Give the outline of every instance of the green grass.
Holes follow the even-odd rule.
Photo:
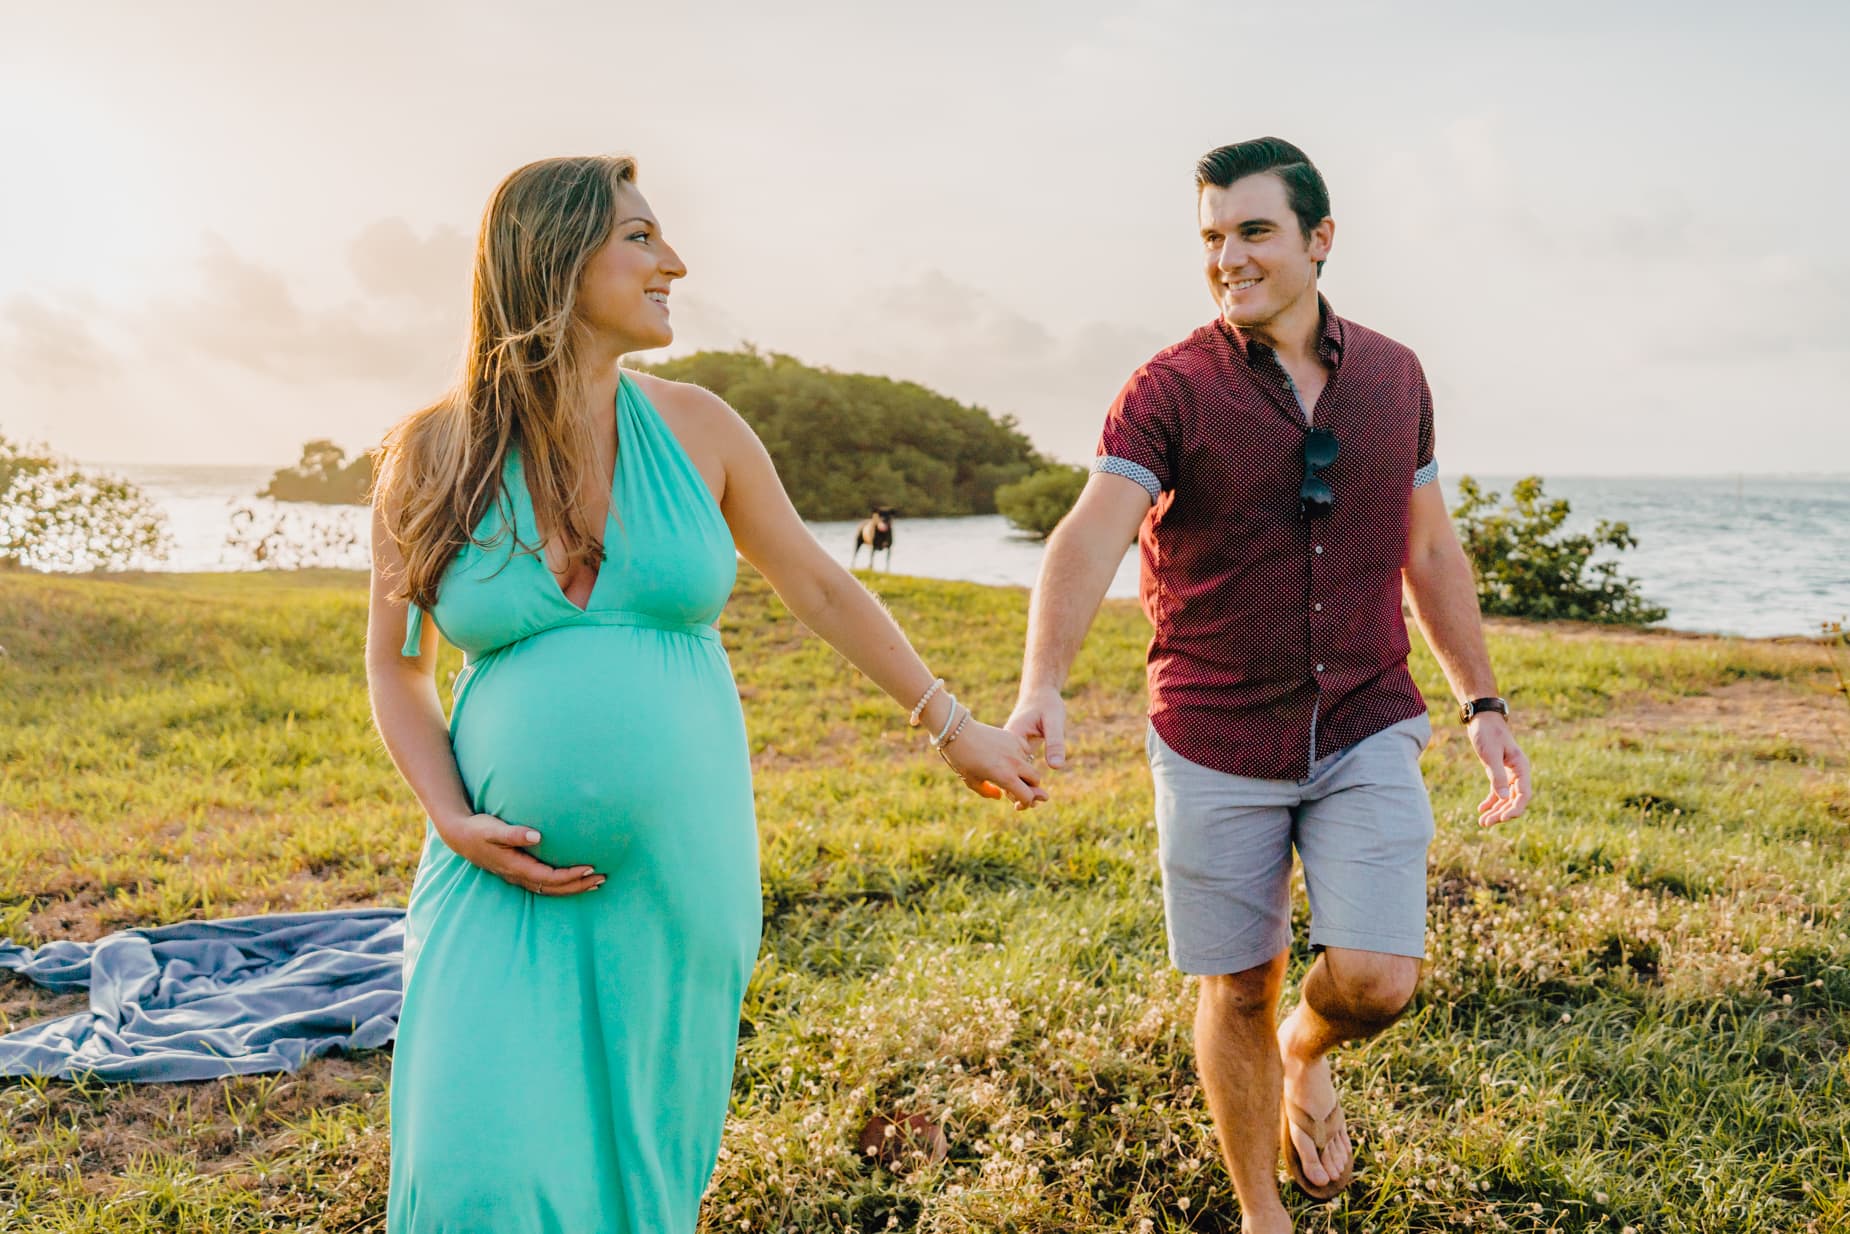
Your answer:
[[[1383,1039],[1339,1057],[1338,1076],[1366,1169],[1342,1208],[1299,1210],[1303,1230],[1850,1230],[1850,942],[1846,926],[1849,720],[1818,647],[1498,624],[1492,648],[1539,773],[1540,801],[1525,820],[1486,835],[1468,817],[1484,785],[1423,647],[1413,667],[1439,711],[1425,764],[1442,825],[1431,856],[1431,964],[1417,1008]],[[796,622],[748,571],[722,624],[744,698],[756,766],[768,932],[746,1005],[731,1120],[705,1214],[710,1230],[1230,1231],[1239,1220],[1191,1064],[1192,984],[1166,965],[1142,736],[1144,621],[1131,604],[1107,605],[1072,680],[1073,770],[1054,780],[1055,804],[1024,816],[965,794],[878,693]],[[361,660],[365,590],[358,574],[139,576],[113,580],[0,576],[0,932],[27,943],[200,916],[404,901],[423,821],[370,728]],[[384,1053],[312,1062],[300,1075],[160,1087],[13,1080],[0,1088],[0,1231],[380,1229],[388,1158]],[[868,575],[927,657],[986,718],[1007,714],[1026,613],[1023,592]],[[948,1131],[948,1158],[868,1161],[856,1141],[872,1115],[926,1112]],[[82,1006],[13,981],[0,981],[0,1028]]]

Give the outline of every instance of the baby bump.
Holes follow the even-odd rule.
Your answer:
[[[569,627],[525,640],[490,656],[477,667],[463,692],[451,733],[458,767],[476,810],[538,830],[544,839],[530,851],[551,865],[592,865],[612,878],[684,879],[688,873],[756,884],[756,842],[747,747],[738,697],[720,645],[674,632],[607,627]]]

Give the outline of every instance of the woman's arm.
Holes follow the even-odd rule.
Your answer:
[[[871,679],[908,712],[930,687],[935,679],[886,609],[815,541],[792,506],[766,450],[748,424],[718,397],[695,386],[675,385],[669,395],[687,414],[687,422],[707,430],[720,444],[725,476],[720,505],[741,555],[762,573],[794,615]],[[1046,799],[1026,743],[1004,731],[972,719],[942,752],[968,786],[985,796],[1009,795],[1024,810]],[[951,715],[948,693],[941,690],[929,701],[920,722],[933,733],[943,731]]]
[[[375,724],[391,759],[431,819],[444,843],[464,858],[511,883],[536,893],[562,895],[585,891],[602,884],[603,876],[588,867],[554,868],[523,850],[541,839],[539,832],[474,812],[455,762],[446,722],[435,685],[437,638],[428,621],[417,657],[400,655],[406,634],[408,605],[390,597],[403,568],[402,557],[386,528],[383,511],[374,508],[372,570],[365,657],[370,700]]]

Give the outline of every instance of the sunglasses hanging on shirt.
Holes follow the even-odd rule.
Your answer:
[[[1307,432],[1303,445],[1303,475],[1299,494],[1302,511],[1306,518],[1328,515],[1337,498],[1329,481],[1319,473],[1333,464],[1338,457],[1338,440],[1330,430],[1318,428]]]

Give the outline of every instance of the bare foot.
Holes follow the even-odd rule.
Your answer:
[[[1286,1018],[1279,1031],[1285,1101],[1295,1104],[1313,1119],[1327,1119],[1339,1106],[1326,1055],[1307,1061],[1293,1051],[1292,1042],[1293,1015]],[[1297,1149],[1305,1177],[1314,1185],[1320,1187],[1341,1176],[1353,1159],[1353,1149],[1344,1125],[1329,1139],[1320,1153],[1310,1136],[1291,1119],[1291,1136]]]

